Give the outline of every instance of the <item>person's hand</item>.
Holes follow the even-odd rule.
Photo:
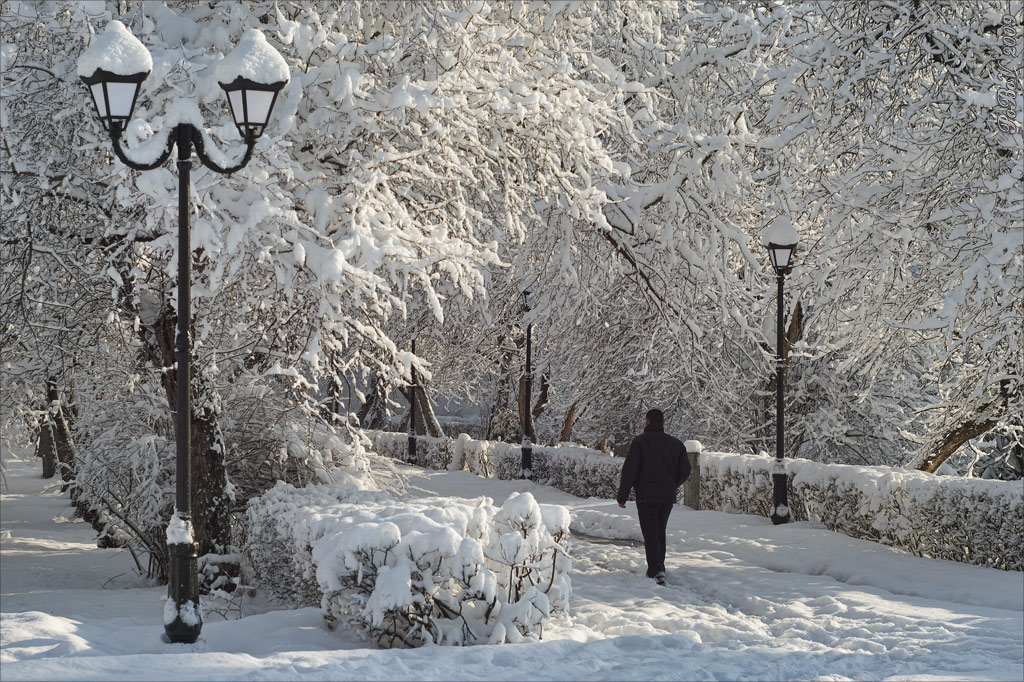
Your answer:
[[[626,507],[625,503],[618,503],[618,506],[623,509],[626,508]]]

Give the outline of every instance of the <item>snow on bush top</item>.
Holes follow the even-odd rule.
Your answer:
[[[147,48],[119,21],[113,20],[108,23],[105,31],[94,39],[89,47],[78,58],[78,76],[92,76],[98,68],[120,75],[129,75],[152,71],[152,58]]]
[[[215,75],[219,83],[229,84],[239,77],[263,84],[270,84],[289,81],[289,67],[280,54],[266,39],[262,32],[256,29],[250,29],[245,32],[236,48],[219,62],[216,68]]]
[[[799,233],[788,217],[781,215],[775,218],[770,225],[761,231],[760,234],[762,241],[765,245],[772,244],[776,244],[781,246],[795,244],[799,243]]]

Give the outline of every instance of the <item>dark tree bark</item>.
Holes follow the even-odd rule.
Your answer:
[[[360,408],[357,414],[358,422],[362,429],[386,429],[388,420],[387,405],[387,398],[388,390],[384,377],[376,375],[371,379],[372,389],[366,400]]]
[[[433,409],[424,387],[422,385],[416,387],[416,436],[428,436],[436,438],[445,437],[443,431]],[[407,410],[399,428],[400,432],[407,432],[409,415]],[[402,396],[410,403],[409,386],[404,386],[399,389]]]
[[[927,445],[911,461],[910,468],[933,473],[951,456],[961,447],[969,441],[982,435],[998,425],[1009,404],[1010,397],[1010,385],[1008,380],[1003,380],[995,399],[981,406],[970,416]]]
[[[43,426],[49,431],[53,449],[56,455],[58,469],[63,482],[60,492],[65,492],[73,484],[76,473],[73,444],[71,440],[70,429],[60,398],[55,379],[47,378],[47,420]],[[73,501],[78,496],[73,494]]]
[[[919,460],[915,468],[921,471],[933,473],[953,454],[962,446],[970,440],[980,436],[995,427],[1000,421],[997,417],[990,418],[970,419],[966,421],[947,433],[941,440],[924,458]]]
[[[540,384],[538,396],[532,408],[532,415],[535,420],[542,414],[547,406],[549,399],[549,391],[550,387],[548,374],[541,374],[540,380]]]
[[[431,402],[428,397],[424,387],[421,385],[416,387],[416,402],[420,417],[417,421],[424,426],[431,437],[439,438],[445,436],[439,422],[433,410]]]
[[[37,443],[36,456],[42,459],[42,477],[45,479],[53,478],[56,474],[57,468],[56,451],[54,441],[54,431],[52,422],[48,415],[40,425]]]
[[[373,407],[377,397],[377,389],[379,378],[375,374],[371,381],[372,385],[372,390],[363,403],[357,413],[357,419],[360,426],[364,428],[368,428],[367,419]]]
[[[496,429],[500,426],[502,415],[509,409],[509,402],[513,379],[511,373],[511,368],[513,360],[513,353],[509,351],[501,352],[494,394],[484,436],[484,440],[490,440],[494,438]],[[503,437],[508,434],[496,434]],[[519,424],[523,423],[520,418]]]
[[[560,431],[559,442],[570,442],[574,425],[578,414],[578,401],[571,404],[564,415]]]
[[[190,449],[191,453],[192,517],[194,536],[199,546],[199,555],[223,552],[230,540],[229,504],[226,493],[225,449],[219,426],[220,409],[218,400],[204,380],[193,373],[191,378],[192,402]],[[140,328],[144,349],[149,360],[156,366],[162,369],[161,380],[171,411],[177,410],[176,372],[170,370],[175,366],[174,343],[176,328],[176,313],[165,305],[151,326]]]

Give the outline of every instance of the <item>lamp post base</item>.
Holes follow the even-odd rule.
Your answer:
[[[529,438],[524,438],[521,448],[521,479],[532,480],[532,443]]]
[[[168,598],[165,604],[164,618],[165,632],[169,641],[173,643],[194,643],[199,637],[202,626],[202,619],[198,594],[197,566],[198,548],[196,543],[168,544],[170,574]]]
[[[790,515],[787,498],[787,492],[788,478],[785,473],[772,473],[773,487],[773,498],[772,509],[770,517],[773,524],[778,525],[790,522]]]

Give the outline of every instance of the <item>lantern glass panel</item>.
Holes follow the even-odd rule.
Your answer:
[[[110,110],[109,111],[110,116],[116,118],[128,119],[130,117],[138,88],[140,83],[126,82],[107,82],[106,86]]]
[[[101,118],[107,117],[106,98],[104,92],[104,83],[100,82],[90,86],[90,91],[95,103],[98,113]]]
[[[788,267],[792,249],[788,247],[778,247],[773,249],[772,250],[772,254],[775,268],[784,268]]]
[[[276,93],[272,91],[262,90],[246,90],[248,120],[246,123],[263,127],[268,122]]]
[[[246,116],[243,100],[244,94],[244,90],[233,90],[228,92],[229,102],[234,120],[238,126],[244,125]]]

